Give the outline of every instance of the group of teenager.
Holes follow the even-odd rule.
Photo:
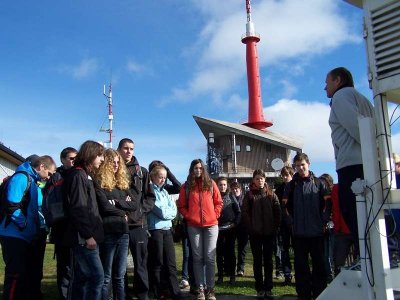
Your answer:
[[[56,169],[54,160],[50,156],[32,157],[17,168],[16,174],[9,179],[7,196],[10,201],[20,199],[26,188],[27,177],[20,170],[27,170],[32,179],[28,213],[21,207],[13,212],[9,221],[5,220],[0,229],[3,257],[6,265],[3,295],[5,299],[42,299],[40,285],[47,234],[50,228],[50,242],[54,243],[57,262],[57,283],[60,299],[127,299],[127,257],[129,248],[134,262],[134,290],[138,299],[148,299],[151,294],[157,299],[165,299],[168,293],[172,299],[181,299],[181,293],[177,273],[172,221],[180,215],[184,222],[190,249],[191,289],[195,299],[215,299],[215,285],[223,282],[224,274],[229,275],[229,284],[235,284],[235,276],[243,276],[247,241],[249,241],[253,259],[253,271],[257,296],[261,298],[272,296],[273,252],[278,232],[282,233],[287,229],[286,239],[292,239],[295,258],[296,287],[300,295],[302,290],[313,289],[314,298],[324,289],[324,225],[329,215],[325,202],[328,193],[326,186],[316,179],[308,167],[310,163],[306,154],[299,154],[293,159],[297,171],[292,180],[293,169],[287,166],[282,169],[283,184],[274,191],[267,183],[265,173],[262,169],[255,170],[248,192],[244,192],[242,186],[236,181],[230,182],[224,177],[212,180],[202,159],[192,160],[186,182],[182,185],[161,161],[153,161],[149,166],[149,171],[140,165],[133,153],[135,144],[129,139],[122,139],[117,150],[105,149],[98,142],[85,141],[78,151],[71,147],[64,148],[60,155],[62,166]],[[35,184],[50,181],[58,174],[63,178],[62,187],[66,217],[48,228],[41,213],[41,202],[49,184]],[[313,276],[308,267],[308,253],[313,258]],[[289,248],[286,255],[289,273],[284,273],[291,278]],[[307,206],[299,205],[298,197],[305,198]],[[238,260],[236,263],[235,248],[238,239]],[[170,195],[180,193],[177,201]],[[215,282],[215,262],[217,266],[217,279]]]
[[[190,286],[195,298],[199,300],[215,300],[215,285],[223,282],[226,273],[229,277],[229,284],[235,284],[235,276],[243,276],[247,242],[249,241],[253,259],[253,274],[258,298],[272,297],[273,279],[273,255],[280,244],[281,252],[279,268],[285,277],[285,284],[293,280],[289,247],[293,247],[295,284],[299,299],[316,299],[328,284],[330,274],[336,275],[345,263],[351,245],[355,246],[353,254],[358,255],[357,214],[354,195],[350,187],[355,178],[363,178],[360,141],[357,116],[373,117],[373,105],[355,89],[352,76],[347,69],[340,67],[330,71],[326,78],[326,92],[331,101],[330,124],[339,183],[335,186],[331,176],[324,174],[319,177],[309,170],[310,161],[306,153],[298,153],[293,160],[293,168],[286,166],[281,170],[282,184],[274,188],[267,183],[264,169],[255,169],[248,190],[244,191],[239,182],[229,182],[227,178],[212,179],[201,159],[191,161],[186,182],[181,184],[162,161],[153,161],[147,169],[140,165],[134,154],[134,142],[127,138],[121,139],[117,150],[107,149],[95,141],[85,141],[78,150],[70,147],[64,149],[60,155],[62,166],[56,169],[56,164],[50,156],[29,157],[7,181],[5,217],[0,220],[0,240],[5,267],[3,299],[43,299],[40,287],[43,274],[43,261],[47,235],[49,229],[41,212],[43,197],[55,173],[63,177],[62,190],[65,218],[50,228],[50,241],[54,243],[57,262],[57,282],[60,299],[127,299],[127,262],[128,250],[132,254],[134,266],[134,292],[138,299],[148,299],[151,294],[157,299],[166,299],[165,286],[171,299],[181,299],[180,288]],[[178,217],[182,220],[185,230],[182,281],[178,281],[172,221]],[[177,201],[173,200],[172,194],[179,194]],[[236,263],[235,242],[238,246]]]

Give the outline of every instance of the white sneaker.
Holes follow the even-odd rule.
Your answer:
[[[182,279],[179,285],[180,289],[184,289],[188,287],[189,287],[189,282],[187,280],[183,279]]]

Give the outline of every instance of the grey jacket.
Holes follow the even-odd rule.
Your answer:
[[[332,98],[330,115],[329,120],[329,124],[331,128],[331,135],[336,161],[336,170],[353,165],[362,164],[360,138],[358,120],[358,116],[370,117],[374,117],[374,108],[367,98],[360,93],[353,87],[344,87],[335,92]]]

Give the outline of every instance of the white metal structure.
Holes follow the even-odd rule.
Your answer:
[[[108,94],[107,96],[106,91],[105,84],[103,90],[103,95],[107,98],[108,104],[108,115],[109,125],[108,129],[105,129],[101,128],[100,131],[105,132],[109,134],[109,140],[104,142],[103,143],[104,146],[110,148],[112,148],[113,125],[113,108],[112,110],[113,105],[112,92],[112,86],[110,82]]]
[[[321,294],[318,300],[338,299],[371,300],[395,299],[395,291],[400,290],[400,268],[390,269],[389,258],[387,247],[386,231],[383,208],[400,208],[400,190],[395,190],[395,186],[392,157],[391,132],[387,106],[388,102],[400,103],[400,0],[344,0],[364,10],[364,34],[368,55],[368,77],[373,91],[375,112],[375,120],[368,118],[359,119],[364,174],[365,180],[359,180],[354,183],[352,188],[357,196],[358,225],[360,238],[361,271],[342,271],[329,287]]]

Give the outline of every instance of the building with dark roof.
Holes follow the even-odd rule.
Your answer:
[[[252,128],[245,125],[212,119],[205,118],[197,116],[193,117],[207,141],[207,163],[209,171],[214,179],[221,176],[240,181],[245,185],[250,182],[254,169],[260,169],[264,170],[267,178],[271,182],[280,175],[280,169],[285,165],[291,165],[291,152],[302,152],[303,142],[298,138],[290,137],[282,134],[270,131],[264,131]]]
[[[26,159],[0,142],[0,183],[6,177],[13,174],[18,165],[20,165]]]

